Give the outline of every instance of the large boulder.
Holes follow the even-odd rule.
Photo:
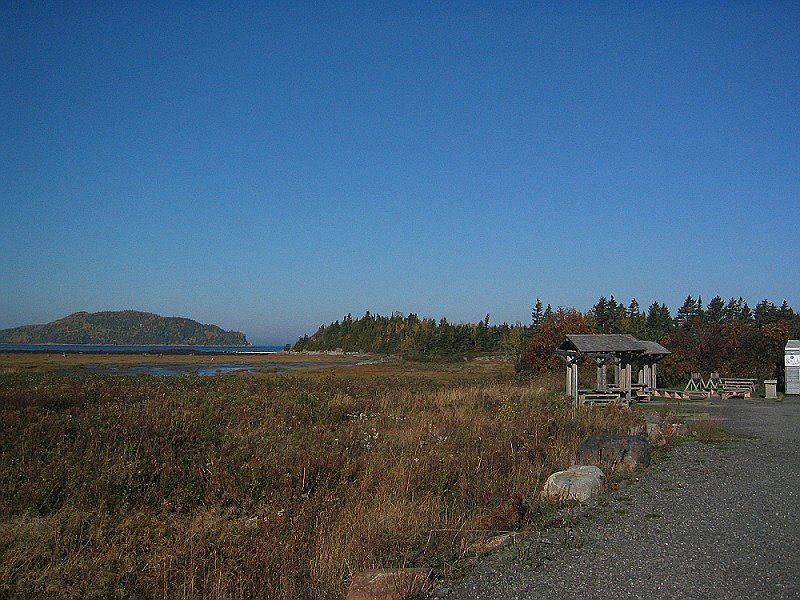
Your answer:
[[[650,447],[648,441],[639,436],[629,435],[597,435],[589,438],[580,445],[575,462],[586,465],[594,465],[614,471],[633,471],[640,467],[648,466],[650,459]]]
[[[421,569],[385,569],[365,571],[355,576],[352,580],[345,600],[396,600],[418,592],[427,592],[432,586],[430,569]]]
[[[602,486],[602,480],[604,476],[602,470],[595,466],[576,466],[569,469],[551,474],[546,481],[541,495],[543,499],[554,501],[574,500],[580,502],[588,501],[592,497],[600,493]]]

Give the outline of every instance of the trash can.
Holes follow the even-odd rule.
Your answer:
[[[765,392],[765,399],[777,399],[777,380],[764,380]]]

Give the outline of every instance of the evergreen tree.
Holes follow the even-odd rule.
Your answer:
[[[646,319],[641,311],[637,300],[633,297],[626,311],[626,316],[623,331],[638,338],[646,337],[647,331]]]
[[[753,315],[756,326],[760,327],[767,324],[775,322],[779,319],[779,312],[775,304],[765,299],[756,305]]]
[[[680,327],[689,327],[691,324],[694,317],[698,315],[698,302],[689,294],[683,304],[678,310],[676,314],[675,321],[676,325]]]
[[[543,318],[542,321],[543,321],[551,317],[554,313],[551,304],[548,303],[543,314]]]
[[[751,321],[753,316],[752,311],[747,303],[741,296],[738,301],[739,311],[737,318],[742,321]]]
[[[605,296],[601,295],[596,304],[590,310],[590,316],[593,318],[594,326],[600,333],[608,333],[610,318],[610,308],[609,303]]]
[[[534,308],[532,312],[532,324],[534,328],[537,328],[541,323],[544,318],[544,308],[542,303],[539,297],[537,297],[536,302]]]
[[[607,329],[606,333],[622,333],[623,329],[623,324],[625,316],[625,308],[623,304],[617,302],[613,294],[611,295],[608,304],[608,312]]]
[[[778,310],[778,318],[782,320],[786,320],[788,321],[792,320],[795,315],[792,308],[785,299]]]
[[[656,341],[662,340],[671,333],[674,327],[673,320],[668,307],[664,303],[653,302],[649,307],[646,319],[647,338]]]
[[[723,322],[729,323],[733,321],[738,313],[738,309],[737,307],[735,298],[731,297],[727,302],[723,311]]]
[[[717,295],[709,302],[706,313],[706,321],[713,323],[721,323],[723,320],[723,316],[725,308],[725,302],[721,296]]]

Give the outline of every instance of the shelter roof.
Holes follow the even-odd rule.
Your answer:
[[[785,347],[785,350],[800,350],[800,340],[788,340]]]
[[[576,351],[585,354],[608,354],[628,352],[631,353],[644,353],[646,349],[643,344],[633,336],[626,334],[574,334],[566,336],[566,340],[559,346],[558,350],[569,352],[570,351]]]
[[[659,355],[665,356],[671,354],[671,352],[657,342],[649,341],[640,341],[639,343],[643,345],[645,349],[644,354],[648,356]]]

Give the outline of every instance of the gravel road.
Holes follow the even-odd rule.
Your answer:
[[[710,444],[691,442],[677,446],[639,477],[622,485],[591,508],[567,510],[561,524],[479,560],[469,574],[460,580],[439,582],[433,596],[449,599],[586,598],[800,598],[800,397],[787,397],[781,402],[758,400],[716,400],[707,409],[729,431],[756,436],[752,439]]]

